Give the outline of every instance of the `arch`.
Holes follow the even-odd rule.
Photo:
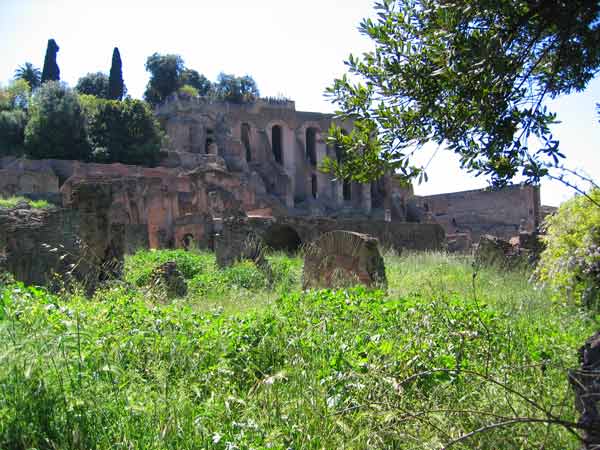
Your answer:
[[[245,149],[245,153],[246,161],[248,162],[252,161],[251,139],[250,141],[251,128],[249,124],[245,122],[241,124],[241,131],[240,129],[242,143]]]
[[[302,244],[300,237],[294,228],[288,225],[276,224],[272,224],[266,231],[263,237],[267,246],[274,250],[281,250],[290,253],[297,252]]]
[[[283,165],[283,131],[281,125],[274,125],[271,129],[271,142],[273,155],[276,162]]]
[[[316,167],[317,161],[317,152],[316,148],[317,134],[317,129],[313,127],[307,127],[305,133],[306,160],[307,159],[312,167]]]

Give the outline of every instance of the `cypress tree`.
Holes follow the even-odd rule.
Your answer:
[[[124,92],[124,83],[122,75],[122,64],[119,50],[116,46],[113,51],[112,62],[109,77],[109,89],[108,98],[115,100],[121,100],[123,96]]]
[[[60,81],[60,71],[56,61],[56,56],[59,48],[54,39],[49,39],[46,52],[42,74],[41,83],[48,81]]]

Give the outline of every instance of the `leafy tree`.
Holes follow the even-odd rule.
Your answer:
[[[107,99],[109,95],[109,77],[105,74],[101,72],[97,72],[95,73],[89,73],[79,79],[75,88],[77,92],[81,94],[92,95],[101,98]]]
[[[213,85],[204,75],[200,74],[195,70],[191,69],[186,69],[182,72],[180,81],[182,85],[187,85],[195,88],[200,96],[206,96],[210,94],[213,90]]]
[[[96,99],[96,104],[92,107],[85,108],[90,111],[89,124],[89,138],[93,151],[92,158],[99,162],[120,162],[125,164],[146,165],[152,166],[158,164],[163,137],[160,127],[148,105],[142,101],[128,98],[123,101]],[[90,101],[89,97],[86,102]]]
[[[60,71],[56,59],[57,52],[60,50],[54,39],[49,39],[46,52],[42,74],[41,79],[41,83],[44,83],[48,81],[56,81],[60,80]]]
[[[462,166],[478,175],[489,175],[495,185],[502,185],[519,174],[536,183],[562,155],[550,131],[550,124],[556,121],[556,115],[543,106],[545,99],[582,90],[597,72],[600,64],[600,3],[586,0],[400,0],[382,0],[375,7],[378,18],[362,20],[359,30],[373,40],[376,48],[360,57],[350,56],[347,62],[350,74],[336,80],[326,92],[339,107],[339,117],[355,119],[356,130],[348,136],[342,136],[339,129],[332,130],[332,139],[342,144],[347,151],[348,160],[342,165],[330,160],[324,168],[359,181],[375,178],[389,170],[398,170],[409,178],[422,174],[422,169],[411,166],[413,151],[429,141],[445,146],[460,156]],[[539,148],[530,148],[530,142],[539,142]]]
[[[248,75],[240,77],[230,74],[220,73],[215,88],[217,96],[220,100],[230,101],[236,103],[240,103],[251,102],[260,96],[258,88],[253,78]]]
[[[147,85],[144,97],[151,105],[155,106],[163,102],[168,96],[177,91],[182,85],[181,76],[185,69],[183,59],[178,55],[172,54],[162,55],[155,53],[147,59],[145,67],[146,71],[150,72],[150,79]]]
[[[28,82],[22,79],[15,79],[5,88],[0,88],[0,111],[5,110],[13,110],[18,109],[23,110],[27,110],[31,99],[31,89]]]
[[[108,98],[114,100],[120,100],[124,97],[125,89],[124,82],[122,74],[122,64],[119,50],[116,46],[113,51],[112,61],[109,78]]]
[[[29,106],[31,95],[31,89],[29,83],[23,79],[15,79],[5,88],[0,88],[0,156],[24,153],[24,132],[28,117],[27,111]]]
[[[32,90],[36,89],[40,86],[41,82],[41,73],[40,69],[36,67],[30,62],[27,62],[20,66],[19,66],[15,72],[14,77],[17,80],[23,80],[27,81]]]
[[[30,118],[25,130],[25,145],[27,152],[31,157],[36,159],[47,158],[85,160],[90,157],[90,148],[87,141],[86,124],[85,116],[77,95],[63,83],[55,81],[49,81],[39,88],[31,103],[30,110]]]

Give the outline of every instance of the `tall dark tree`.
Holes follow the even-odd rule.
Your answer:
[[[109,76],[109,81],[108,98],[115,100],[122,100],[124,93],[124,82],[122,74],[122,64],[119,50],[116,46],[113,51],[111,68]]]
[[[45,83],[47,81],[56,81],[60,80],[60,71],[56,60],[57,52],[60,50],[54,39],[49,39],[47,47],[41,79],[41,83]]]
[[[20,66],[19,66],[15,72],[14,77],[16,79],[21,79],[27,81],[31,89],[34,90],[41,85],[41,72],[39,68],[35,67],[31,62],[27,62]]]
[[[334,132],[336,140],[345,148],[347,157],[342,167],[329,166],[342,178],[351,177],[358,181],[375,178],[390,170],[397,170],[409,177],[422,175],[422,169],[413,167],[413,156],[421,145],[432,141],[460,155],[462,166],[475,174],[489,176],[494,184],[502,185],[517,175],[536,183],[562,156],[558,142],[552,135],[550,125],[556,121],[556,115],[545,107],[545,99],[584,89],[600,68],[600,4],[597,0],[379,0],[375,6],[377,16],[362,21],[360,31],[373,40],[374,50],[358,57],[351,55],[346,64],[351,75],[336,80],[327,92],[339,107],[339,117],[353,119],[356,128],[348,137]]]

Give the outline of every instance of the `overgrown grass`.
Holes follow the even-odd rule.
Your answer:
[[[13,284],[2,287],[0,302],[0,448],[17,449],[35,448],[238,449],[437,449],[470,431],[518,417],[522,421],[475,434],[451,447],[463,449],[576,449],[580,445],[566,427],[527,419],[576,421],[573,400],[567,380],[567,369],[577,365],[576,350],[598,326],[598,320],[571,305],[552,302],[545,292],[529,285],[526,274],[481,270],[475,273],[468,259],[438,254],[386,255],[389,293],[360,290],[301,292],[300,287],[301,259],[277,255],[269,258],[274,276],[270,281],[249,262],[219,271],[211,254],[177,252],[142,252],[127,260],[126,283],[105,288],[89,300],[78,293],[51,294],[44,290]],[[190,286],[187,298],[166,300],[149,294],[146,283],[153,266],[170,259],[176,259]]]
[[[32,200],[24,197],[16,196],[5,198],[0,197],[0,207],[7,208],[13,208],[20,203],[27,203],[31,208],[38,209],[43,209],[51,207],[50,203],[44,200]]]

